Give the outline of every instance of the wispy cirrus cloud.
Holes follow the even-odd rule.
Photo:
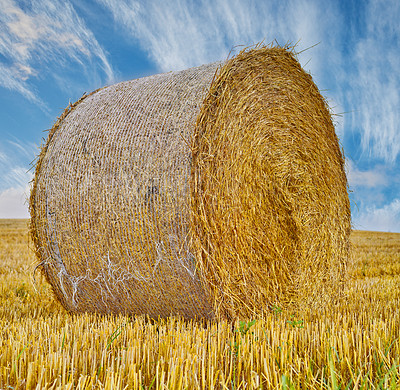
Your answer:
[[[116,23],[120,26],[132,37],[132,41],[141,46],[161,71],[179,70],[227,58],[232,49],[235,53],[242,48],[263,41],[267,44],[276,40],[280,45],[297,44],[296,51],[301,52],[299,60],[306,70],[311,73],[320,89],[329,89],[328,101],[335,113],[344,111],[337,79],[346,77],[342,69],[341,36],[344,21],[337,2],[321,2],[317,0],[291,0],[278,2],[246,0],[127,0],[95,0],[111,12]],[[339,127],[339,132],[343,133],[343,128]],[[304,50],[312,46],[312,50]]]
[[[34,0],[23,5],[15,0],[0,0],[0,86],[19,92],[29,100],[43,107],[45,103],[38,95],[31,82],[34,78],[51,75],[50,67],[60,70],[64,69],[72,62],[80,67],[84,71],[95,69],[104,74],[108,81],[113,80],[113,70],[104,51],[92,33],[75,11],[69,1],[55,0]]]
[[[400,2],[396,0],[369,0],[365,5],[364,13],[360,13],[360,17],[363,17],[362,24],[366,31],[356,32],[360,37],[354,44],[354,52],[350,66],[354,69],[348,74],[350,88],[347,94],[349,108],[353,111],[352,116],[351,127],[362,134],[362,148],[368,155],[382,159],[388,162],[394,162],[400,153],[400,139],[399,135],[400,109]]]
[[[33,175],[30,164],[38,153],[38,149],[37,146],[31,143],[20,140],[17,138],[13,137],[10,139],[0,141],[0,191],[10,188],[26,188],[28,184],[32,179]]]
[[[40,97],[38,97],[34,90],[27,82],[27,74],[32,74],[35,72],[29,67],[27,67],[21,71],[20,68],[23,67],[21,64],[17,64],[7,65],[0,63],[0,85],[10,90],[14,90],[21,94],[26,98],[31,101],[45,109],[46,105]]]
[[[321,6],[319,1],[312,0],[277,2],[262,2],[235,0],[221,0],[216,2],[209,0],[151,0],[147,1],[129,0],[96,0],[110,10],[116,22],[122,25],[125,29],[149,54],[162,71],[177,70],[226,58],[232,48],[237,45],[251,45],[264,40],[267,44],[275,39],[281,44],[301,42],[301,47],[306,48],[315,44],[326,36],[333,37],[320,27],[323,20],[330,25],[337,19],[337,10],[333,6]],[[311,67],[316,65],[317,61],[312,61]],[[326,12],[328,7],[331,12]]]

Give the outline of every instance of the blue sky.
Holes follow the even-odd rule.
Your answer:
[[[332,109],[338,135],[346,157],[354,229],[400,232],[400,23],[400,0],[196,0],[34,0],[28,1],[0,0],[0,218],[28,217],[26,199],[33,173],[30,166],[46,133],[69,102],[75,102],[84,93],[112,83],[162,72],[182,69],[226,58],[230,51],[241,45],[248,46],[263,40],[267,43],[276,40],[279,44],[296,43],[300,62],[311,74]]]

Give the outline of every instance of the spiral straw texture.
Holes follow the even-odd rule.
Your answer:
[[[259,46],[241,53],[227,61],[120,83],[96,91],[68,107],[52,128],[38,159],[30,200],[31,232],[40,267],[61,303],[71,312],[84,312],[146,314],[151,317],[180,315],[186,318],[242,317],[262,313],[273,304],[285,305],[322,302],[342,285],[349,248],[350,213],[343,159],[327,105],[309,75],[303,71],[291,51],[284,48]]]

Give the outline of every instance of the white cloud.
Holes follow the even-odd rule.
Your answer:
[[[354,72],[349,77],[351,89],[348,95],[348,101],[354,111],[352,115],[352,127],[362,132],[362,144],[363,150],[376,157],[381,158],[389,162],[395,161],[400,152],[400,139],[399,135],[400,111],[400,26],[398,22],[400,18],[400,2],[396,0],[370,0],[367,4],[365,10],[365,24],[366,30],[363,36],[354,47]]]
[[[214,61],[225,59],[232,48],[236,45],[251,45],[263,40],[268,43],[276,39],[282,44],[300,42],[299,48],[306,48],[326,39],[330,39],[334,35],[321,28],[324,23],[330,25],[339,18],[333,7],[328,7],[331,12],[327,12],[327,7],[316,0],[288,1],[283,2],[228,0],[213,1],[209,0],[150,0],[146,1],[126,0],[96,0],[111,11],[116,22],[122,25],[125,29],[149,54],[162,71],[176,70]]]
[[[39,153],[39,149],[36,144],[28,142],[22,141],[13,135],[12,138],[7,140],[7,144],[9,145],[9,148],[15,148],[16,151],[22,155],[28,158],[32,161],[35,156]]]
[[[34,174],[30,170],[30,164],[38,153],[38,148],[34,144],[25,142],[13,137],[12,140],[2,140],[0,143],[0,175],[1,179],[0,184],[0,192],[9,188],[25,188],[32,179]]]
[[[27,185],[32,179],[33,178],[32,174],[28,171],[26,167],[19,166],[15,167],[14,167],[9,171],[3,175],[3,179],[5,183],[8,183],[12,185],[23,186]]]
[[[0,218],[28,218],[28,207],[26,201],[29,195],[29,184],[33,177],[33,171],[28,171],[29,164],[34,158],[38,151],[37,147],[30,143],[25,142],[13,137],[12,140],[1,140],[0,147]]]
[[[28,85],[26,81],[27,81],[26,72],[20,73],[22,72],[18,69],[18,65],[6,66],[0,63],[0,85],[10,90],[14,90],[18,92],[24,96],[29,100],[41,107],[42,109],[47,110],[47,107],[43,100],[39,98],[31,86]]]
[[[348,181],[350,187],[361,187],[374,188],[378,187],[381,188],[386,186],[390,183],[386,174],[384,166],[377,166],[372,169],[368,170],[359,170],[350,160],[346,160],[346,168]]]
[[[15,188],[10,188],[0,192],[0,218],[29,218],[28,205],[29,187],[17,187]]]
[[[92,33],[75,11],[69,1],[55,0],[32,0],[28,6],[23,7],[14,0],[0,0],[1,11],[0,16],[0,54],[5,60],[0,66],[0,85],[8,89],[17,91],[33,102],[43,107],[43,103],[29,82],[33,77],[37,77],[39,73],[48,70],[50,64],[59,69],[66,66],[69,60],[79,64],[83,70],[92,72],[100,68],[102,73],[106,76],[108,82],[113,81],[113,71],[106,54]]]
[[[353,224],[356,229],[378,231],[400,232],[400,199],[394,199],[392,202],[380,208],[374,207],[370,207],[360,213],[355,219]]]

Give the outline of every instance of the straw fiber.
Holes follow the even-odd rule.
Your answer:
[[[31,232],[40,267],[61,303],[71,312],[84,312],[147,314],[152,317],[178,315],[188,318],[243,317],[261,313],[275,306],[322,303],[338,291],[343,282],[349,247],[350,213],[343,159],[327,105],[309,75],[302,70],[293,53],[286,48],[258,46],[241,52],[227,61],[120,83],[100,89],[69,106],[53,127],[38,159],[30,200]]]

